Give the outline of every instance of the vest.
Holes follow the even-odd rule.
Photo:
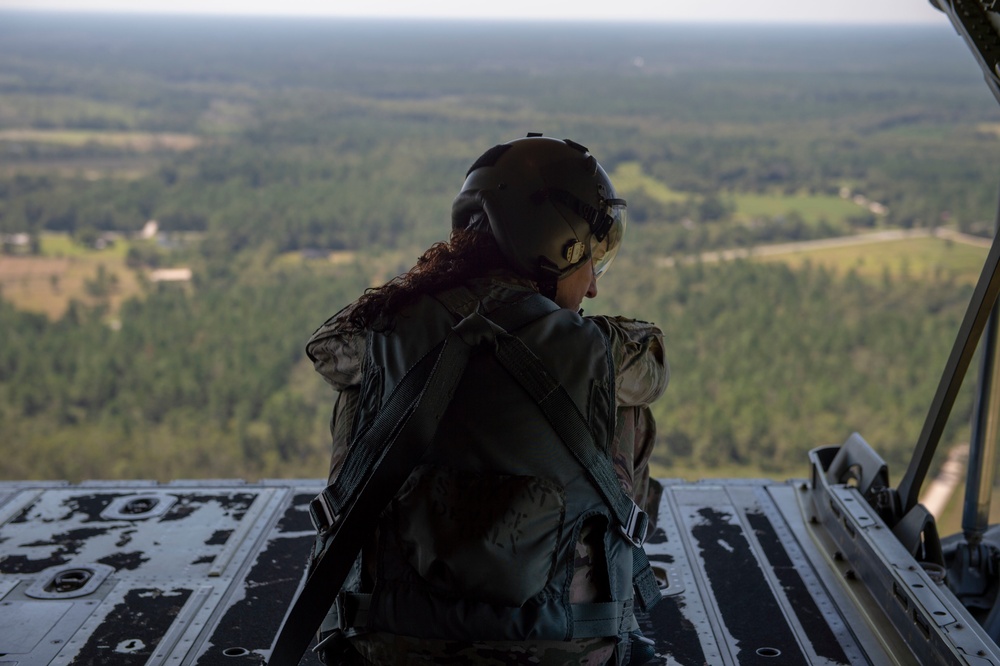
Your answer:
[[[614,519],[580,465],[547,420],[539,407],[497,361],[488,344],[475,350],[424,460],[412,473],[379,520],[374,547],[366,548],[338,600],[341,627],[433,639],[505,641],[558,641],[599,636],[623,636],[637,627],[632,612],[632,548],[614,527]],[[369,333],[354,433],[362,432],[403,377],[440,342],[463,316],[477,309],[495,321],[519,321],[518,310],[540,295],[513,289],[493,290],[479,299],[469,289],[460,288],[422,299],[397,315],[390,330]],[[566,389],[606,456],[610,450],[615,415],[614,372],[608,341],[598,327],[570,310],[558,309],[510,330],[542,361],[551,375]],[[604,551],[595,566],[606,597],[594,603],[570,603],[570,590],[577,544],[585,521],[598,535]]]

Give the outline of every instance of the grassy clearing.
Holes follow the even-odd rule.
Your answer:
[[[160,133],[57,129],[49,130],[27,129],[0,130],[0,142],[11,142],[44,143],[64,146],[84,148],[90,145],[97,145],[132,150],[139,152],[166,151],[185,151],[193,149],[200,144],[201,139],[195,135],[175,133]]]
[[[863,213],[863,209],[851,201],[830,195],[793,194],[795,195],[770,194],[732,193],[727,196],[734,204],[736,210],[734,216],[739,220],[746,221],[762,218],[773,218],[796,213],[807,222],[816,223],[823,219],[833,222],[844,220]]]
[[[744,223],[763,218],[773,218],[797,214],[808,223],[815,224],[824,219],[831,222],[842,221],[863,213],[864,209],[852,201],[833,195],[817,195],[802,193],[789,195],[778,193],[762,194],[729,192],[723,197],[734,206],[734,219]],[[700,195],[678,191],[644,172],[639,162],[622,162],[610,175],[618,190],[627,198],[629,193],[640,192],[663,204],[680,203],[693,198],[700,199]]]
[[[119,240],[103,250],[96,250],[88,248],[76,242],[67,234],[48,233],[42,235],[40,239],[42,257],[88,257],[99,256],[103,258],[116,258],[124,259],[129,249],[129,244],[123,240]]]
[[[1000,138],[1000,123],[980,123],[976,125],[976,130],[977,134],[982,135],[990,136],[994,138]]]
[[[110,254],[96,253],[92,256],[63,258],[27,257],[0,257],[0,286],[3,298],[20,309],[44,314],[55,320],[64,314],[71,300],[76,300],[89,304],[97,304],[101,299],[91,295],[88,284],[97,281],[102,266],[111,284],[107,298],[110,314],[116,313],[123,301],[141,293],[141,286],[134,272],[126,266],[123,259]]]
[[[783,262],[796,269],[808,261],[814,266],[821,265],[839,274],[853,270],[860,276],[872,279],[880,279],[887,274],[896,277],[925,280],[951,277],[959,282],[974,283],[978,278],[989,249],[934,237],[926,237],[852,246],[817,249],[793,252],[788,254],[759,257],[759,261]]]
[[[67,235],[47,234],[42,237],[42,256],[33,257],[11,256],[0,256],[0,288],[3,298],[19,309],[44,314],[55,320],[64,314],[72,299],[88,304],[98,304],[102,299],[94,294],[94,286],[102,270],[108,283],[106,301],[113,316],[123,301],[141,293],[142,286],[134,271],[124,263],[129,244],[121,240],[105,250],[90,250],[74,243]]]
[[[648,196],[661,203],[666,204],[685,201],[693,195],[673,190],[665,184],[643,172],[641,164],[637,162],[624,162],[619,164],[610,177],[616,188],[625,196],[631,192],[642,191]]]
[[[151,116],[149,111],[136,108],[127,104],[104,101],[98,101],[81,96],[69,95],[48,95],[36,93],[5,91],[4,95],[0,96],[0,123],[7,127],[27,126],[42,123],[53,127],[71,124],[82,118],[100,119],[114,126],[123,127],[131,127]],[[14,79],[17,83],[21,83],[20,79]],[[16,84],[11,89],[17,90]]]
[[[132,153],[110,157],[98,158],[87,156],[35,161],[22,160],[6,163],[0,160],[0,177],[11,178],[19,175],[52,176],[73,179],[82,179],[93,181],[108,178],[125,181],[136,180],[154,173],[160,164],[159,158],[150,153]]]

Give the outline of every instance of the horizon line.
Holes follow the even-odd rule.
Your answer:
[[[890,21],[884,20],[852,21],[848,20],[769,19],[727,19],[654,17],[645,19],[636,17],[608,18],[596,17],[569,19],[558,17],[461,16],[455,15],[428,16],[412,15],[383,15],[315,12],[243,11],[168,9],[162,8],[114,8],[98,7],[88,8],[4,6],[0,3],[0,13],[14,13],[28,15],[50,15],[137,18],[167,17],[192,19],[205,18],[258,19],[312,19],[353,20],[379,22],[459,23],[562,24],[669,25],[689,25],[751,27],[848,27],[853,28],[876,27],[952,27],[944,13],[940,22],[923,19]]]

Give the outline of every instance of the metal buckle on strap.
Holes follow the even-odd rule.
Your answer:
[[[343,637],[342,633],[339,630],[331,632],[316,645],[312,648],[312,652],[319,654],[329,646]]]
[[[334,600],[333,607],[337,613],[338,623],[338,628],[342,631],[346,630],[349,626],[348,619],[346,616],[345,599],[346,595],[344,591],[342,590],[337,593]]]
[[[627,541],[636,547],[642,547],[645,540],[648,523],[648,516],[633,500],[629,517],[626,524],[620,526],[620,531]]]
[[[319,533],[323,533],[327,531],[336,523],[338,516],[334,511],[327,493],[326,488],[309,503],[309,513],[311,521],[314,526]]]
[[[342,591],[337,595],[333,605],[338,615],[339,628],[343,631],[360,627],[366,627],[368,622],[368,616],[371,605],[371,594]]]

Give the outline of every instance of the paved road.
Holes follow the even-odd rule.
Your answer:
[[[704,263],[727,261],[739,258],[760,257],[823,249],[871,244],[932,236],[986,248],[990,247],[991,240],[962,233],[950,228],[937,228],[932,230],[924,229],[900,229],[879,231],[870,233],[815,240],[763,245],[750,248],[739,248],[701,253],[700,260]],[[677,262],[692,263],[697,259],[693,255],[682,257],[664,257],[656,261],[657,267],[673,267]]]

